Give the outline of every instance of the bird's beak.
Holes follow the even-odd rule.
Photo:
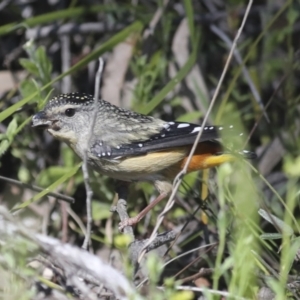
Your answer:
[[[32,117],[32,118],[31,126],[33,127],[44,128],[48,128],[52,125],[52,121],[48,120],[47,119],[46,115],[44,111],[40,111]]]

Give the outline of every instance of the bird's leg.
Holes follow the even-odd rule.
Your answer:
[[[132,226],[138,223],[151,209],[168,196],[168,193],[166,192],[162,192],[159,196],[141,211],[137,216],[130,218],[127,219],[119,223],[119,230],[123,230],[124,227],[128,226]]]

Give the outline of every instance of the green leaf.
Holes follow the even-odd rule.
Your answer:
[[[184,290],[186,291],[179,291],[172,295],[169,299],[172,300],[191,300],[195,298],[193,292],[188,290]]]
[[[194,26],[194,16],[193,12],[194,12],[193,8],[192,1],[188,0],[184,0],[184,5],[187,17],[188,24],[190,35],[192,41],[193,47],[196,47],[195,27]]]
[[[17,122],[16,118],[13,118],[13,119],[8,126],[6,133],[7,136],[10,141],[12,140],[15,134],[17,127]]]
[[[2,138],[3,139],[0,144],[0,156],[2,156],[7,150],[10,146],[14,139],[15,135],[17,135],[28,122],[31,119],[29,118],[22,123],[18,128],[17,126],[17,122],[15,117],[10,123],[8,126],[6,133]]]
[[[267,221],[275,226],[276,228],[279,227],[281,231],[285,233],[290,236],[294,234],[294,232],[292,228],[283,221],[277,217],[270,213],[269,213],[262,209],[259,209],[258,213]]]
[[[10,145],[10,142],[7,140],[2,140],[0,144],[0,156],[1,156],[6,152]]]
[[[116,45],[128,37],[131,33],[136,32],[140,32],[144,26],[141,22],[137,21],[122,30],[106,42],[102,44],[91,53],[85,57],[72,67],[68,70],[51,81],[43,86],[40,91],[43,91],[49,88],[53,84],[68,75],[80,69],[86,65],[91,61],[97,58],[106,52],[110,50]],[[24,98],[8,108],[4,111],[0,113],[0,123],[12,114],[18,109],[27,103],[39,94],[36,92]],[[1,36],[1,29],[0,34]]]
[[[25,69],[30,73],[35,76],[38,76],[39,75],[39,71],[38,68],[35,63],[30,60],[25,58],[21,58],[20,60],[19,58],[19,62],[23,67]]]
[[[186,174],[184,177],[184,182],[185,184],[180,185],[179,190],[181,193],[185,194],[191,190],[192,189],[193,191],[194,186],[196,181],[199,176],[199,173],[197,172],[191,172],[193,173]]]
[[[257,49],[259,47],[257,47],[260,42],[263,38],[264,36],[269,34],[271,26],[278,20],[281,14],[290,6],[293,1],[289,0],[284,2],[284,5],[281,6],[279,10],[275,13],[266,25],[263,30],[251,45],[251,46],[247,53],[244,57],[243,61],[235,72],[233,78],[232,78],[228,88],[227,89],[225,95],[223,95],[223,99],[220,107],[215,118],[215,122],[218,123],[221,119],[222,114],[224,113],[224,109],[236,84],[237,80],[240,76],[242,69],[250,59]]]
[[[72,167],[58,166],[53,166],[44,170],[38,175],[37,180],[37,184],[40,186],[44,187],[49,185],[53,182],[57,180],[64,175],[69,173],[73,169]]]
[[[38,95],[38,92],[35,92],[29,96],[25,98],[24,98],[13,105],[7,108],[7,109],[0,113],[0,122],[1,122],[7,118],[11,115],[17,110],[34,98],[34,97]]]
[[[289,25],[293,25],[295,23],[299,16],[299,11],[295,9],[291,6],[287,13],[287,18]]]
[[[193,122],[203,116],[203,113],[200,111],[194,111],[192,112],[191,112],[184,114],[178,118],[177,119],[176,121],[181,122]]]
[[[36,51],[35,55],[36,59],[36,63],[38,67],[40,77],[42,78],[42,82],[45,84],[50,81],[51,81],[51,77],[52,65],[50,61],[47,56],[45,49],[43,46],[40,46]]]
[[[17,210],[24,208],[28,206],[32,203],[37,201],[46,195],[54,190],[60,185],[70,178],[71,177],[76,174],[81,165],[81,163],[71,169],[70,171],[61,177],[55,182],[46,188],[41,192],[36,195],[32,198],[17,206],[13,208],[14,211]]]
[[[64,162],[64,166],[66,167],[70,167],[74,166],[75,162],[76,162],[75,159],[76,155],[75,154],[70,147],[68,147],[65,143],[62,147],[61,152],[62,161]]]
[[[3,256],[3,258],[6,263],[9,267],[9,268],[13,269],[16,268],[16,264],[15,255],[14,257],[13,253],[10,253],[6,252],[2,254]]]
[[[300,237],[297,237],[291,241],[291,245],[289,250],[289,254],[288,257],[290,258],[289,263],[288,270],[291,270],[293,263],[296,259],[297,252],[299,256],[300,242]]]
[[[19,170],[18,171],[18,177],[20,181],[25,183],[29,182],[29,181],[31,177],[31,176],[30,172],[28,168],[24,166],[21,166]]]
[[[283,235],[280,233],[263,233],[265,234],[261,234],[260,237],[261,239],[266,240],[271,240],[282,239]]]
[[[111,205],[103,203],[96,201],[92,201],[92,217],[94,221],[98,220],[107,219],[111,214],[110,209]]]
[[[300,156],[299,156],[295,158],[291,156],[286,156],[284,159],[284,164],[283,168],[286,174],[289,176],[298,178],[300,175]]]
[[[58,20],[69,18],[73,20],[77,17],[86,14],[113,11],[117,9],[113,9],[111,4],[105,5],[96,5],[90,6],[86,5],[79,7],[71,7],[67,9],[51,12],[52,13],[43,14],[24,20],[20,23],[15,22],[1,26],[0,27],[0,36],[8,33],[21,27],[21,26],[25,27],[32,27],[43,24],[51,22]],[[123,5],[117,5],[118,12],[124,12],[132,8],[132,6],[128,5],[125,6],[125,10]]]
[[[26,96],[31,94],[37,91],[36,85],[32,79],[26,79],[22,81],[20,85],[20,91],[23,97],[27,97]]]
[[[144,108],[138,111],[143,114],[149,114],[155,107],[159,105],[169,92],[185,77],[194,65],[196,61],[198,48],[196,47],[195,46],[190,56],[185,64],[166,86],[148,103],[146,104]],[[195,45],[198,45],[199,34],[198,33]]]

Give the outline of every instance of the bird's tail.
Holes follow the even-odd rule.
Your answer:
[[[198,146],[189,164],[187,172],[190,172],[215,167],[227,162],[235,160],[240,156],[246,159],[256,159],[256,155],[253,151],[244,150],[237,152],[224,151],[219,144],[207,142],[208,143],[199,144],[199,148]],[[183,168],[186,162],[188,157],[185,157],[181,163],[181,168]]]

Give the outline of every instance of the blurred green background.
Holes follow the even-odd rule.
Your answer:
[[[93,94],[99,56],[105,60],[105,67],[101,84],[101,97],[116,105],[169,121],[174,120],[200,123],[207,111],[248,5],[248,1],[192,0],[73,1],[61,0],[1,0],[0,5],[0,203],[14,212],[19,207],[18,216],[29,228],[81,247],[84,236],[82,230],[86,221],[85,210],[86,195],[81,172],[77,172],[79,160],[67,146],[56,141],[46,132],[34,130],[30,127],[30,117],[54,95],[77,91]],[[157,282],[162,282],[167,277],[181,279],[189,285],[229,291],[232,295],[257,299],[264,288],[281,300],[289,296],[297,297],[297,288],[291,287],[298,275],[299,267],[297,256],[299,228],[299,186],[300,162],[299,81],[300,1],[256,1],[252,6],[212,112],[208,119],[209,124],[232,125],[245,133],[239,146],[256,152],[258,158],[250,163],[237,161],[210,172],[208,182],[203,183],[201,174],[188,175],[178,194],[175,207],[167,215],[161,227],[161,231],[181,228],[187,222],[187,226],[169,253],[171,257],[209,243],[216,243],[214,248],[194,252],[165,270],[166,275],[157,275]],[[118,217],[111,214],[109,210],[114,198],[115,181],[90,171],[93,192],[93,251],[103,258],[103,251],[119,248],[120,236],[117,229]],[[3,299],[23,297],[30,298],[31,294],[21,294],[30,282],[25,264],[19,264],[20,257],[25,259],[31,253],[17,253],[19,243],[0,246],[2,259],[0,276],[6,278],[0,286]],[[156,193],[151,183],[132,184],[128,204],[129,214],[135,216]],[[140,239],[150,235],[164,203],[135,228],[136,237]],[[70,205],[53,197],[44,196],[51,190],[75,198],[75,203]],[[201,281],[184,280],[202,268],[211,268],[212,272]],[[41,193],[8,182],[7,177],[41,187]],[[22,265],[20,278],[12,276],[12,268]],[[206,185],[209,189],[208,199],[201,199],[201,192]],[[190,217],[200,204],[201,211]],[[156,292],[151,290],[147,296],[154,297]],[[16,279],[21,288],[16,288]]]

